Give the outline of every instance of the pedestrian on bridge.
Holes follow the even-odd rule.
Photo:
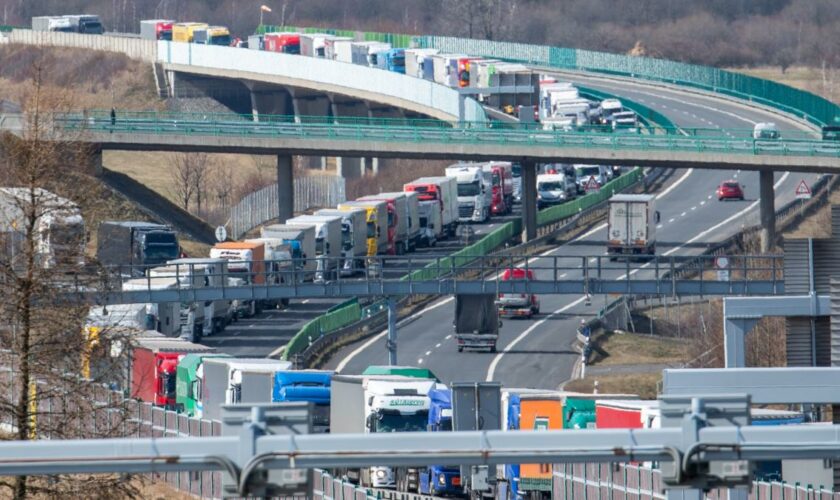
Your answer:
[[[110,113],[110,118],[112,127],[115,126],[116,120],[116,114],[115,109],[116,108],[112,107]]]

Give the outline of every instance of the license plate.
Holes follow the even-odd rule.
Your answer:
[[[452,478],[452,484],[455,486],[460,486],[461,482],[461,478],[456,476]]]

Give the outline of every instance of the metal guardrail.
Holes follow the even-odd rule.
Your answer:
[[[726,274],[718,274],[714,256],[628,256],[616,261],[607,256],[548,256],[531,263],[526,256],[463,255],[456,258],[449,256],[427,257],[402,257],[384,256],[369,258],[380,271],[368,271],[359,279],[342,278],[338,275],[323,281],[304,283],[303,260],[295,261],[291,268],[288,261],[266,261],[253,267],[267,269],[285,266],[285,270],[265,273],[255,284],[190,287],[185,277],[193,272],[188,264],[181,265],[169,276],[184,284],[179,289],[153,290],[151,284],[144,290],[97,292],[80,287],[66,292],[96,304],[135,303],[191,302],[211,300],[251,300],[293,298],[386,296],[425,294],[437,295],[499,293],[577,294],[731,295],[779,295],[784,293],[782,256],[732,256]],[[534,279],[506,281],[502,279],[504,272],[517,266],[535,275]],[[145,274],[145,269],[120,267],[110,269],[117,281],[120,276]],[[328,269],[338,269],[342,259],[319,258],[321,264],[328,264]],[[352,314],[357,319],[362,312],[358,310]],[[492,275],[490,279],[473,277]],[[214,280],[211,273],[209,282],[228,280]]]
[[[706,137],[667,135],[614,134],[583,132],[475,129],[456,129],[402,126],[349,125],[340,123],[327,125],[302,123],[258,123],[238,121],[204,120],[183,121],[176,115],[161,113],[155,118],[135,118],[120,116],[114,121],[96,114],[69,114],[54,117],[55,126],[68,130],[83,130],[89,133],[117,133],[195,136],[230,136],[256,138],[293,138],[301,140],[359,141],[488,145],[538,146],[559,149],[577,148],[622,151],[688,152],[713,155],[722,153],[756,156],[784,156],[840,158],[840,143],[824,141],[794,140],[759,140],[750,138]]]

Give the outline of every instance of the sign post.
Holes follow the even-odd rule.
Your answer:
[[[215,231],[215,236],[218,242],[224,242],[227,238],[227,232],[225,227],[223,226],[218,226]]]
[[[805,200],[812,198],[812,192],[810,188],[804,179],[802,179],[796,188],[795,195],[796,199],[800,199]]]
[[[718,256],[720,257],[715,258],[715,266],[717,269],[717,277],[718,281],[729,281],[730,279],[729,261],[727,257],[723,256]]]

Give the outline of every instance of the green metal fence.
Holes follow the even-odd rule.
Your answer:
[[[360,40],[372,39],[389,41],[396,47],[413,47],[436,48],[442,51],[495,58],[567,70],[582,70],[684,85],[752,101],[793,114],[819,126],[835,123],[840,117],[840,106],[812,93],[775,82],[721,69],[654,58],[629,56],[577,49],[526,44],[439,36],[413,36],[405,34],[364,32],[311,28],[261,26],[257,32],[285,30],[289,31],[324,32],[353,37]]]
[[[283,353],[283,359],[287,360],[305,350],[310,344],[321,336],[329,334],[358,321],[361,317],[361,310],[358,300],[354,298],[344,302],[332,308],[326,313],[305,324],[288,343]]]
[[[537,223],[539,227],[554,222],[568,218],[608,199],[617,192],[618,192],[637,182],[642,176],[642,169],[637,167],[631,171],[603,185],[598,192],[590,193],[569,202],[539,211],[537,215]]]

